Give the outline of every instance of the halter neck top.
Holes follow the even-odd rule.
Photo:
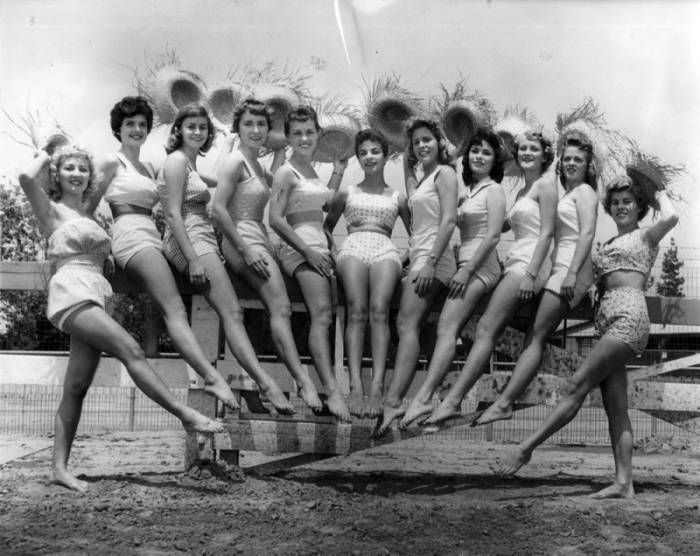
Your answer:
[[[329,196],[329,190],[320,178],[306,178],[300,173],[289,163],[287,163],[298,180],[292,189],[289,194],[285,211],[285,215],[289,216],[296,213],[300,213],[312,211],[322,211],[328,200]]]
[[[460,238],[462,243],[478,238],[485,238],[488,228],[488,209],[487,205],[488,191],[494,187],[501,188],[500,184],[492,180],[488,180],[473,188],[467,187],[467,195],[463,202],[457,209],[457,225],[460,230]]]
[[[256,175],[246,159],[244,157],[244,163],[250,177],[238,183],[235,187],[227,208],[233,220],[250,220],[262,222],[265,208],[268,202],[270,196],[270,192],[269,188],[262,178]]]
[[[425,176],[408,200],[408,205],[412,215],[412,238],[415,243],[417,237],[422,240],[426,238],[434,238],[437,234],[440,218],[440,201],[435,181],[437,174],[444,166],[438,165],[431,174]]]
[[[127,158],[121,153],[116,153],[116,156],[120,163],[114,176],[104,196],[104,200],[109,203],[121,202],[145,208],[150,209],[157,203],[158,199],[157,183],[149,165],[144,165],[149,174],[148,177],[141,174]]]
[[[110,236],[92,219],[85,216],[65,221],[56,228],[47,240],[47,255],[53,266],[57,269],[69,263],[85,264],[98,267],[100,271],[105,260],[109,255],[111,246]]]
[[[641,238],[641,229],[637,228],[631,232],[617,236],[597,248],[593,253],[593,262],[596,281],[607,274],[619,270],[629,270],[638,272],[648,277],[655,261],[659,250],[658,246],[652,247]]]
[[[376,225],[382,229],[390,236],[399,211],[398,201],[399,195],[395,189],[390,196],[382,194],[373,194],[364,192],[357,186],[351,186],[349,190],[345,205],[344,214],[348,233],[367,225]]]

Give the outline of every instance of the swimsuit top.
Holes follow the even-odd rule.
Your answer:
[[[457,225],[460,230],[461,243],[465,243],[476,238],[484,238],[488,229],[488,209],[487,205],[488,191],[493,187],[502,187],[498,183],[492,180],[487,180],[480,185],[473,188],[467,187],[467,194],[463,202],[457,209]]]
[[[291,190],[288,197],[285,213],[286,217],[299,212],[320,211],[322,220],[322,211],[328,200],[330,192],[326,185],[318,177],[314,178],[307,178],[303,176],[289,163],[287,163],[298,180],[298,181]]]
[[[188,161],[187,166],[188,172],[184,190],[181,213],[184,215],[191,214],[195,214],[206,217],[207,215],[207,206],[211,197],[208,186]],[[167,211],[167,185],[164,178],[164,171],[161,171],[158,182],[158,192],[163,210]]]
[[[235,185],[234,190],[227,207],[233,221],[244,220],[250,220],[262,222],[265,208],[268,202],[270,196],[270,192],[269,188],[262,178],[256,175],[244,158],[244,163],[249,175],[249,177]]]
[[[555,240],[556,244],[568,242],[576,243],[579,235],[579,224],[576,204],[572,195],[568,194],[562,197],[559,201],[557,207],[555,229]]]
[[[109,203],[121,202],[145,208],[150,209],[157,203],[158,199],[157,183],[149,165],[144,165],[149,173],[149,177],[142,175],[126,157],[121,153],[115,153],[120,163],[114,176],[104,196],[104,200]]]
[[[106,231],[97,224],[93,219],[86,217],[80,217],[65,221],[57,227],[48,239],[47,254],[50,261],[57,269],[70,262],[86,263],[97,266],[101,269],[105,259],[110,255],[111,243],[110,238]]]
[[[540,216],[539,203],[531,197],[524,195],[518,199],[510,210],[507,216],[516,242],[523,239],[530,238],[538,238],[540,233]]]
[[[593,262],[596,281],[609,273],[619,270],[629,270],[639,272],[647,278],[658,254],[658,246],[652,247],[641,239],[641,229],[638,228],[631,232],[617,236],[597,248],[593,254]]]
[[[356,186],[352,186],[349,190],[345,205],[344,214],[348,233],[369,224],[377,225],[384,230],[387,234],[391,235],[399,210],[398,202],[399,194],[394,190],[391,195],[366,193]]]
[[[419,237],[425,234],[435,234],[438,227],[440,218],[440,201],[435,181],[437,174],[444,166],[439,164],[432,173],[424,177],[408,200],[408,205],[412,215],[411,225],[413,241],[415,241],[415,237]]]

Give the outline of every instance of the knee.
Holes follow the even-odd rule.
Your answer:
[[[475,336],[475,341],[495,340],[495,338],[497,331],[495,327],[489,322],[484,322],[483,318],[478,321]]]
[[[311,315],[311,322],[312,326],[317,326],[327,328],[331,326],[333,321],[333,314],[331,304],[327,304],[316,308]]]
[[[368,315],[366,306],[359,304],[348,304],[348,319],[349,323],[356,324],[364,324],[367,320]]]
[[[84,377],[77,377],[69,378],[67,375],[64,382],[63,390],[64,396],[68,396],[82,400],[85,396],[91,384],[91,379]]]
[[[124,361],[145,360],[145,353],[141,347],[133,338],[129,337],[123,344],[120,348],[120,358]]]
[[[171,322],[182,322],[187,323],[188,319],[186,311],[184,306],[181,302],[179,303],[174,303],[164,306],[163,311],[163,317],[166,321]]]
[[[370,307],[370,319],[373,324],[378,325],[383,325],[388,323],[389,311],[387,306],[383,304],[377,303],[372,303]]]
[[[278,300],[274,300],[270,307],[270,315],[273,319],[278,318],[276,319],[290,320],[292,315],[291,304],[288,300],[284,299],[280,299]]]
[[[579,399],[583,399],[587,393],[584,389],[583,385],[578,381],[572,378],[568,378],[565,384],[562,392],[563,396],[570,398]]]
[[[245,321],[245,317],[244,310],[240,307],[230,307],[227,312],[226,318],[233,324],[236,325],[244,326]]]
[[[396,326],[399,336],[410,333],[417,333],[418,329],[418,324],[416,320],[407,315],[398,315],[396,322]]]

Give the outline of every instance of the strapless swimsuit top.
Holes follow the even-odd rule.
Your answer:
[[[120,202],[126,203],[149,209],[151,209],[158,201],[158,185],[153,176],[148,177],[141,174],[125,156],[121,153],[115,153],[120,163],[116,173],[109,186],[104,196],[104,200],[109,203]],[[149,175],[151,171],[149,166],[145,165]]]
[[[87,262],[101,267],[110,253],[111,241],[108,233],[92,219],[87,217],[80,217],[63,222],[49,237],[47,253],[49,260],[58,268],[69,262]]]

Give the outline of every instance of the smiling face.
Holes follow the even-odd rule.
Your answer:
[[[587,153],[583,150],[574,146],[567,146],[563,152],[561,160],[561,171],[566,184],[573,186],[584,182],[586,174],[588,159]]]
[[[531,171],[541,173],[544,159],[544,153],[541,145],[539,141],[524,138],[518,142],[517,161],[520,168],[525,172]]]
[[[267,119],[264,115],[256,115],[246,110],[241,117],[238,127],[239,138],[243,144],[252,148],[257,149],[263,145],[267,138],[269,129]]]
[[[481,144],[472,145],[468,154],[468,159],[469,167],[473,175],[475,182],[489,176],[495,161],[495,154],[493,148],[485,141],[481,141]]]
[[[120,127],[119,134],[123,145],[138,146],[142,146],[146,140],[148,133],[148,125],[146,117],[141,114],[135,114],[135,115],[124,118]]]
[[[69,156],[62,160],[57,172],[57,180],[63,195],[70,194],[82,196],[89,184],[90,174],[90,165],[87,159],[77,156]]]
[[[361,143],[357,150],[357,155],[358,161],[365,174],[370,175],[382,174],[386,162],[386,158],[381,145],[375,141],[367,140]]]
[[[310,157],[316,148],[318,139],[318,132],[312,119],[301,121],[291,121],[289,129],[288,139],[293,150],[298,153],[305,156]]]
[[[622,190],[624,191],[612,192],[610,199],[609,212],[616,224],[620,228],[625,228],[636,225],[639,219],[639,207],[636,199],[633,193],[629,190]]]
[[[207,140],[208,136],[208,121],[206,117],[198,116],[193,116],[183,119],[181,126],[183,145],[194,150],[198,151],[203,147]]]
[[[418,161],[424,166],[437,162],[439,145],[437,139],[427,127],[418,127],[413,133],[411,139],[411,143],[414,154]]]

